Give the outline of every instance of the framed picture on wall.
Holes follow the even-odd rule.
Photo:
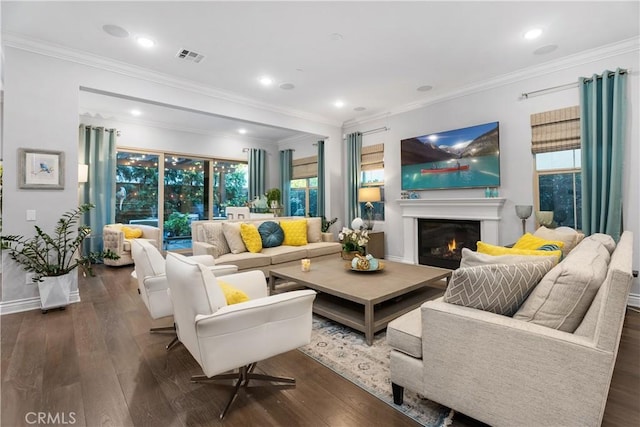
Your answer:
[[[60,151],[56,151],[36,149],[28,149],[18,148],[19,170],[19,188],[24,189],[44,189],[59,190],[64,189],[64,153]]]

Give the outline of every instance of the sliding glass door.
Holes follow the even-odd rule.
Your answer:
[[[144,224],[158,227],[158,166],[159,156],[155,154],[121,151],[117,151],[116,180],[116,195],[115,218],[116,223],[131,224]]]

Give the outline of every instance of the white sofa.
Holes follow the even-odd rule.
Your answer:
[[[493,426],[599,426],[602,420],[621,335],[632,274],[632,233],[625,232],[618,243],[604,272],[606,276],[574,333],[566,332],[526,321],[489,312],[444,302],[442,298],[424,303],[421,307],[391,322],[387,330],[387,339],[392,348],[390,356],[391,378],[395,404],[401,404],[404,388]],[[591,266],[586,262],[579,267],[584,271],[591,271]],[[585,245],[586,238],[574,251]],[[556,267],[569,260],[572,253]],[[518,312],[528,303],[528,298]]]
[[[142,231],[141,239],[146,239],[159,250],[162,238],[159,228],[152,226],[140,224],[107,224],[103,229],[103,246],[105,251],[110,250],[120,256],[118,260],[104,259],[104,265],[117,266],[129,265],[134,263],[131,251],[131,239],[125,238],[125,234],[121,228],[128,227],[132,229],[138,229]]]
[[[232,264],[237,266],[239,271],[254,269],[259,269],[266,273],[275,265],[281,266],[298,264],[303,258],[314,258],[333,255],[337,257],[341,250],[341,246],[339,242],[328,241],[326,234],[321,232],[321,218],[283,217],[276,218],[259,218],[235,220],[193,221],[191,225],[192,231],[193,255],[210,255],[214,257],[216,265]],[[222,222],[251,223],[257,227],[264,222],[269,221],[276,222],[307,219],[307,233],[308,243],[303,246],[288,246],[284,245],[262,249],[260,253],[243,252],[239,253],[226,253],[220,254],[216,240],[226,239],[220,229]]]

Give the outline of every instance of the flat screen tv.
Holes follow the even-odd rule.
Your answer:
[[[401,190],[422,190],[485,187],[498,187],[500,182],[499,141],[499,121],[485,124],[410,138],[401,141]]]

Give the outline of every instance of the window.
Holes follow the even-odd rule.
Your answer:
[[[317,156],[311,156],[305,158],[295,159],[292,163],[292,180],[290,181],[289,204],[289,211],[291,216],[317,216],[318,182],[317,173],[318,175]]]
[[[245,162],[228,161],[206,158],[186,157],[169,153],[159,153],[118,150],[117,155],[116,180],[116,222],[157,226],[163,231],[165,249],[172,250],[187,249],[191,247],[191,221],[210,218],[211,211],[214,217],[225,216],[225,206],[242,206],[246,204],[248,196],[247,178],[248,168]],[[158,164],[164,164],[164,168],[159,168]]]
[[[537,196],[537,211],[553,211],[554,216],[553,226],[567,226],[577,229],[581,229],[581,163],[579,106],[575,106],[531,115],[532,139],[532,152],[535,157],[535,192]]]
[[[291,216],[317,216],[317,204],[318,188],[317,190],[318,181],[317,177],[294,179],[290,181],[290,190],[289,205]]]
[[[158,155],[154,154],[117,151],[116,181],[115,223],[132,224],[138,223],[158,227]]]
[[[368,146],[362,148],[360,186],[364,187],[379,186],[381,191],[382,201],[378,202],[372,202],[373,208],[373,221],[384,221],[384,164],[383,160],[384,152],[384,144],[377,144]],[[365,203],[359,203],[361,215],[363,218],[366,212]]]
[[[577,229],[581,229],[581,186],[580,149],[548,153],[536,154],[536,174],[538,201],[538,211],[554,211],[554,225],[571,227]]]

